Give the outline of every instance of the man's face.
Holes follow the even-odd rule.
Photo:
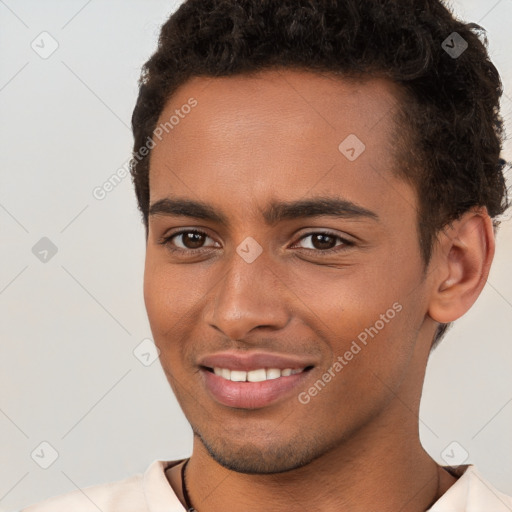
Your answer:
[[[179,89],[166,106],[158,123],[165,123],[174,115],[173,126],[152,151],[150,169],[150,213],[144,287],[145,303],[163,369],[192,428],[212,457],[226,467],[248,473],[280,472],[304,465],[374,425],[414,422],[410,408],[396,406],[399,401],[412,404],[419,396],[432,328],[425,320],[428,307],[427,281],[423,280],[417,229],[417,200],[412,187],[394,176],[392,115],[396,98],[392,83],[375,79],[359,84],[306,72],[290,71],[267,71],[252,77],[194,78]],[[312,202],[325,200],[303,208],[288,208],[298,202]],[[209,206],[207,210],[190,207],[193,201]],[[198,102],[193,108],[183,108],[192,97]],[[176,210],[179,201],[190,201]]]

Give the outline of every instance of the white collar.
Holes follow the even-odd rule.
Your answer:
[[[474,465],[466,465],[457,467],[445,467],[448,471],[459,478],[427,512],[512,512],[512,498],[502,493],[495,488],[479,473]],[[166,468],[179,463],[183,460],[165,461],[157,460],[153,462],[145,472],[143,480],[144,496],[146,500],[149,512],[183,512],[184,508],[168,481],[165,472]]]
[[[474,465],[467,465],[456,468],[446,468],[459,475],[458,479],[432,507],[427,512],[512,512],[512,498],[500,492],[479,473]]]

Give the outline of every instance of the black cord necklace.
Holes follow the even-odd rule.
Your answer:
[[[183,465],[181,469],[182,491],[182,492],[187,509],[187,512],[197,512],[195,508],[191,504],[185,481],[185,468],[188,463],[190,459],[187,459]]]

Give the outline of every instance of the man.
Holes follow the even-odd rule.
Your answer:
[[[144,67],[133,123],[135,140],[132,175],[146,230],[145,303],[164,372],[194,432],[193,454],[185,461],[155,461],[144,475],[71,493],[28,508],[26,512],[61,511],[277,511],[510,511],[512,499],[499,492],[471,466],[440,467],[422,448],[418,434],[419,403],[428,356],[450,324],[469,310],[485,285],[494,253],[495,218],[508,208],[501,152],[502,123],[498,113],[501,81],[476,33],[479,27],[458,22],[439,1],[315,0],[188,0],[163,26],[157,51]]]

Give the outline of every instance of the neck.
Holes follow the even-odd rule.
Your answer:
[[[457,480],[440,468],[422,448],[417,435],[410,435],[410,425],[402,423],[393,425],[383,419],[380,426],[375,422],[367,428],[359,431],[357,435],[306,466],[284,473],[265,475],[247,475],[228,470],[212,459],[199,439],[195,436],[193,454],[187,466],[187,487],[193,505],[198,512],[225,512],[228,501],[232,510],[303,512],[308,509],[329,512],[378,510],[382,512],[424,512]],[[170,482],[182,501],[180,467],[175,467]],[[375,428],[388,435],[376,435]]]

